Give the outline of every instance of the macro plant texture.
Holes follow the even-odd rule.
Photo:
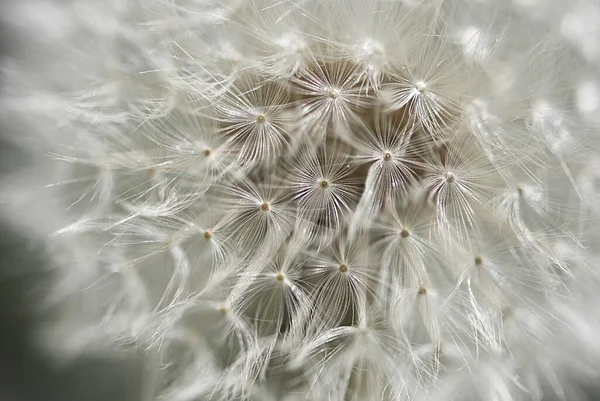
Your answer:
[[[3,60],[2,122],[6,138],[26,154],[30,164],[3,178],[1,195],[6,218],[16,227],[43,241],[52,277],[38,298],[39,310],[52,316],[38,335],[43,348],[61,362],[85,354],[134,351],[144,354],[143,400],[363,401],[444,400],[469,401],[580,400],[580,383],[600,376],[600,154],[600,4],[594,0],[128,0],[52,2],[40,0],[8,3],[3,21],[18,35],[19,52]]]

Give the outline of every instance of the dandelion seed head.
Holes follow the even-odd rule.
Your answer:
[[[562,400],[579,399],[578,383],[599,378],[598,276],[600,136],[596,5],[593,0],[568,1],[374,0],[258,0],[112,1],[27,10],[31,5],[10,6],[18,17],[3,17],[19,51],[0,64],[7,85],[0,95],[9,146],[24,150],[27,168],[15,168],[0,180],[1,215],[43,246],[55,277],[43,285],[42,305],[53,311],[46,347],[59,357],[131,350],[144,356],[144,395],[148,401],[362,400],[383,401],[489,399],[499,401],[541,401],[550,395]],[[2,167],[22,162],[10,152]]]

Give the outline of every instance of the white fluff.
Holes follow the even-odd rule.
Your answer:
[[[8,3],[1,19],[18,39],[0,65],[4,86],[0,99],[4,139],[21,148],[33,162],[2,177],[3,217],[20,230],[44,241],[54,274],[39,305],[61,312],[39,337],[56,359],[131,347],[144,352],[147,374],[143,390],[147,400],[302,400],[327,401],[480,400],[484,401],[574,400],[581,396],[580,383],[600,377],[600,228],[600,150],[598,6],[593,0],[135,0],[77,1],[66,4],[45,0],[14,1]]]

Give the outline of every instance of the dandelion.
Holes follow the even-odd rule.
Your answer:
[[[140,391],[144,400],[209,401],[348,401],[470,400],[529,401],[582,399],[584,383],[597,381],[600,370],[598,248],[600,145],[598,50],[594,17],[600,11],[594,1],[350,0],[181,0],[84,1],[62,7],[30,0],[9,2],[3,21],[18,50],[0,62],[3,141],[22,151],[27,168],[14,168],[0,178],[2,217],[41,245],[49,267],[32,299],[39,299],[38,309],[47,316],[36,338],[57,364],[87,355],[140,355],[143,372]]]
[[[495,170],[490,167],[489,160],[483,155],[471,150],[465,138],[457,134],[452,141],[445,145],[442,151],[433,153],[431,160],[424,164],[425,171],[423,175],[422,185],[426,188],[432,201],[436,208],[436,217],[442,230],[447,230],[449,226],[458,227],[458,235],[469,237],[473,229],[476,229],[479,224],[480,218],[474,217],[482,213],[475,210],[490,201],[492,190],[501,184]]]
[[[314,283],[315,305],[314,309],[317,314],[312,322],[313,330],[318,331],[325,327],[336,327],[343,322],[349,325],[356,323],[359,317],[364,315],[374,284],[378,279],[376,271],[373,267],[368,265],[368,248],[360,243],[349,243],[345,236],[341,235],[338,240],[333,246],[331,250],[321,252],[306,262],[304,272],[304,279]]]
[[[255,162],[268,163],[284,153],[288,141],[289,133],[294,127],[294,114],[287,107],[288,89],[280,83],[261,82],[262,78],[248,75],[243,75],[238,82],[234,83],[222,100],[216,103],[217,113],[216,119],[222,126],[220,134],[229,146],[233,147],[237,157],[237,162],[243,166]]]
[[[353,64],[342,61],[324,59],[320,62],[327,64],[320,64],[316,61],[301,75],[293,79],[297,86],[296,92],[302,99],[297,103],[307,126],[306,130],[318,142],[327,135],[342,138],[347,138],[348,124],[358,119],[357,115],[359,107],[363,104],[362,97],[355,81],[356,73],[356,68]]]
[[[215,201],[228,209],[228,226],[233,239],[241,246],[241,250],[251,253],[264,251],[266,256],[277,249],[289,235],[292,229],[294,221],[294,213],[286,201],[283,189],[279,188],[271,183],[267,182],[257,186],[251,180],[241,180],[234,186],[223,187],[224,197],[215,196]]]
[[[367,128],[361,135],[366,138],[357,143],[356,160],[362,163],[370,163],[364,185],[365,187],[363,195],[357,208],[357,217],[356,222],[366,221],[375,216],[384,206],[393,204],[398,200],[406,196],[410,188],[416,183],[415,162],[421,151],[418,139],[414,138],[412,130],[403,128],[402,122],[390,120],[386,117],[382,117],[375,122],[375,128],[373,133]],[[352,227],[350,231],[354,231],[358,228]]]
[[[373,242],[373,246],[381,252],[380,265],[382,278],[388,280],[394,284],[389,287],[410,288],[416,288],[426,281],[429,273],[427,266],[440,263],[435,259],[441,257],[441,249],[437,248],[437,243],[432,241],[432,237],[435,233],[435,224],[431,208],[424,207],[413,201],[403,205],[399,205],[394,208],[389,208],[380,216],[380,221],[376,222],[373,228],[376,238]]]
[[[330,147],[324,146],[317,148],[309,142],[298,153],[296,158],[289,166],[289,172],[285,178],[292,191],[298,209],[298,223],[310,238],[320,234],[324,243],[328,242],[335,233],[339,231],[351,212],[359,196],[359,182],[351,177],[353,169],[349,163],[347,149],[342,145]]]

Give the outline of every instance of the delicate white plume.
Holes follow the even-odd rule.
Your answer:
[[[0,65],[4,86],[0,100],[3,140],[21,149],[28,162],[2,177],[0,197],[6,220],[45,244],[53,276],[38,306],[57,315],[39,337],[60,361],[82,354],[134,349],[145,354],[144,400],[464,401],[578,400],[582,395],[579,384],[600,377],[600,58],[599,3],[591,0],[87,0],[60,3],[48,0],[11,1],[1,17],[12,46]]]

